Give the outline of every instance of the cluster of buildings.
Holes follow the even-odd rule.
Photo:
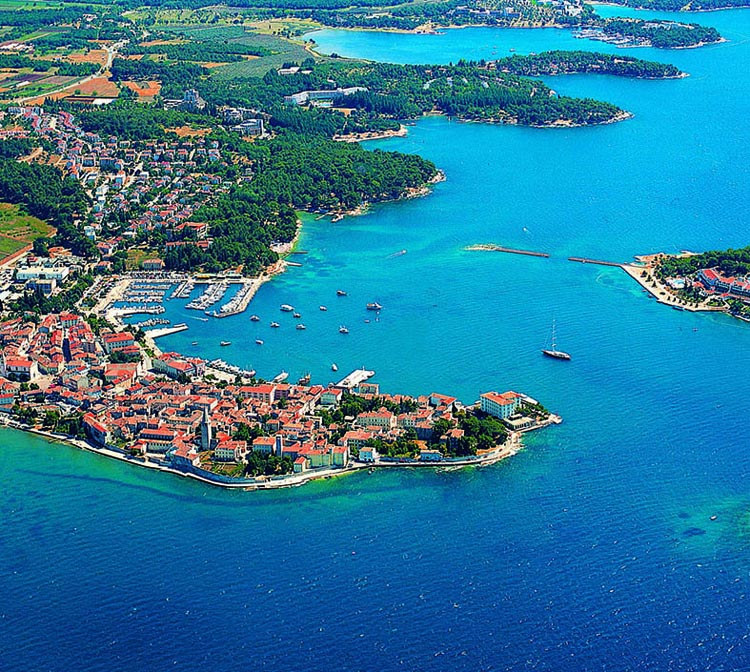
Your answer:
[[[308,104],[319,107],[329,107],[347,96],[360,92],[367,92],[368,88],[355,86],[325,90],[308,90],[289,95],[284,97],[284,103],[291,105],[303,105]]]
[[[713,269],[701,269],[698,273],[695,283],[698,286],[709,295],[715,294],[720,295],[726,298],[735,298],[750,304],[750,280],[747,278],[737,278],[724,275]]]
[[[67,281],[70,276],[85,269],[87,264],[85,260],[72,254],[66,248],[58,247],[49,248],[49,257],[40,257],[30,254],[21,257],[15,265],[14,278],[16,282],[22,285],[22,289],[41,291],[44,295],[48,296],[52,294]]]
[[[377,463],[382,459],[375,447],[380,442],[391,443],[408,434],[418,446],[418,461],[441,461],[465,438],[454,414],[464,408],[456,398],[436,393],[415,398],[398,395],[381,395],[377,384],[363,382],[352,391],[365,399],[368,410],[345,418],[344,422],[325,425],[320,410],[333,411],[341,405],[346,393],[343,388],[275,383],[241,384],[216,384],[205,379],[206,361],[172,352],[161,354],[148,361],[132,333],[103,330],[97,335],[80,315],[72,313],[48,314],[38,322],[16,319],[0,324],[0,411],[10,412],[16,404],[28,404],[40,410],[56,410],[62,415],[79,412],[87,439],[95,445],[109,447],[185,470],[205,470],[218,463],[244,464],[251,453],[290,460],[295,474],[316,469],[344,468],[355,458],[362,463]],[[529,398],[510,391],[501,395],[493,392],[482,395],[480,409],[511,424]],[[445,419],[452,428],[436,438],[436,421]]]
[[[34,135],[44,138],[52,144],[54,153],[47,160],[81,182],[90,194],[93,202],[89,223],[84,228],[85,235],[95,241],[104,224],[116,220],[124,238],[135,238],[140,230],[164,230],[169,237],[178,233],[180,228],[199,208],[231,188],[233,183],[220,177],[221,168],[229,165],[217,141],[204,136],[179,138],[157,141],[136,141],[84,131],[69,112],[49,113],[37,106],[9,108],[8,113],[30,123]],[[27,137],[29,132],[21,127],[5,132],[4,137]],[[248,168],[243,178],[249,179],[250,173]]]

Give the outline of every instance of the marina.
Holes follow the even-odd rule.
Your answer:
[[[226,304],[222,305],[218,312],[214,311],[210,314],[215,317],[222,318],[239,314],[245,311],[255,294],[258,288],[258,281],[254,280],[244,281],[238,292]]]
[[[227,292],[229,285],[223,281],[215,284],[209,284],[201,295],[187,304],[185,308],[205,311],[210,307],[221,300]]]

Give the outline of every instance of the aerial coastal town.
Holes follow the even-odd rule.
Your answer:
[[[208,225],[190,219],[198,209],[229,190],[233,184],[199,167],[227,163],[217,142],[191,135],[169,141],[133,143],[84,131],[68,111],[48,112],[37,106],[11,106],[4,114],[11,119],[2,132],[4,140],[42,139],[46,146],[46,160],[80,183],[94,198],[83,233],[99,252],[95,260],[76,255],[63,245],[28,244],[4,259],[0,276],[0,299],[6,307],[33,296],[39,301],[68,301],[69,309],[52,312],[25,310],[0,324],[2,354],[0,407],[6,424],[69,440],[84,448],[141,465],[195,477],[210,483],[251,488],[282,487],[362,468],[411,465],[419,466],[489,464],[517,452],[520,433],[561,421],[532,398],[515,392],[485,392],[477,403],[467,407],[454,397],[434,393],[416,398],[380,393],[379,386],[366,380],[375,372],[355,371],[332,386],[311,385],[308,376],[295,385],[277,379],[270,383],[221,359],[210,362],[173,352],[162,353],[154,339],[187,328],[160,317],[168,298],[189,298],[197,286],[202,290],[186,306],[206,314],[205,320],[245,312],[263,278],[249,278],[234,271],[205,275],[166,271],[159,257],[136,257],[139,268],[127,272],[120,249],[143,231],[164,231],[166,248],[187,244],[208,247],[211,243]],[[121,214],[126,226],[115,236],[104,237],[107,218]],[[231,284],[242,285],[234,296],[220,305]],[[128,326],[123,319],[134,314],[148,318]],[[87,279],[80,295],[71,297],[70,289]],[[184,99],[196,105],[196,92],[187,91]],[[250,178],[251,169],[240,170],[236,180]],[[187,241],[171,239],[188,229]]]
[[[215,484],[256,488],[282,487],[358,469],[410,464],[419,466],[489,464],[518,451],[520,433],[561,421],[530,397],[514,392],[485,392],[477,403],[466,407],[457,398],[435,393],[421,397],[381,394],[378,385],[367,381],[374,372],[356,370],[332,386],[311,385],[308,376],[295,385],[279,380],[269,382],[222,360],[207,361],[173,352],[160,352],[155,339],[186,328],[162,318],[164,300],[190,297],[197,287],[201,291],[186,305],[207,315],[203,320],[244,313],[262,280],[231,272],[202,275],[165,271],[162,259],[143,257],[137,270],[125,271],[117,254],[124,241],[136,238],[142,230],[162,230],[167,238],[165,246],[186,244],[169,238],[188,228],[190,244],[210,246],[209,226],[190,219],[197,209],[232,186],[199,166],[225,162],[217,142],[196,136],[161,142],[133,143],[84,131],[67,111],[49,112],[38,106],[8,108],[6,114],[22,123],[3,129],[4,139],[25,139],[32,133],[50,143],[50,161],[90,190],[94,198],[84,235],[97,246],[98,260],[86,260],[63,246],[45,247],[40,254],[29,244],[3,261],[0,300],[9,306],[31,294],[51,300],[66,296],[70,287],[84,277],[92,278],[70,310],[44,313],[28,312],[0,323],[2,355],[0,408],[8,425],[31,429],[131,463],[191,476]],[[127,226],[116,236],[102,237],[104,218],[121,211]],[[233,297],[221,304],[231,284],[242,285]],[[127,325],[124,318],[134,315],[147,318]],[[239,173],[239,181],[251,174],[249,168]],[[193,91],[185,99],[195,102]]]
[[[301,210],[337,219],[375,203],[422,195],[443,175],[434,164],[416,155],[364,151],[354,140],[404,134],[403,120],[438,111],[451,117],[540,126],[599,124],[626,118],[629,114],[605,102],[561,97],[530,76],[561,72],[607,72],[625,77],[669,78],[685,75],[671,65],[573,51],[499,58],[488,63],[414,67],[356,63],[316,53],[313,41],[293,41],[265,20],[217,13],[209,31],[191,40],[189,22],[175,34],[171,16],[154,10],[139,18],[83,13],[73,8],[55,16],[51,34],[33,32],[45,21],[45,10],[4,17],[13,26],[0,46],[0,174],[0,422],[64,440],[111,457],[229,487],[277,488],[355,470],[404,465],[450,467],[493,463],[520,450],[520,434],[562,421],[531,396],[513,391],[482,393],[474,404],[438,392],[415,397],[383,392],[363,367],[326,386],[312,383],[309,374],[290,384],[284,371],[270,382],[230,362],[161,351],[157,339],[188,329],[165,318],[165,300],[185,300],[201,322],[245,314],[261,284],[291,264]],[[670,48],[720,39],[688,24],[601,21],[579,2],[555,2],[540,13],[534,2],[492,11],[472,5],[455,10],[462,23],[595,27],[609,40],[633,39]],[[696,279],[682,303],[715,306],[726,268],[676,269]],[[661,289],[666,271],[650,274],[638,267],[638,281]],[[398,17],[383,16],[384,27],[401,28]],[[189,19],[201,27],[206,17],[198,13]],[[544,354],[571,359],[553,348]],[[375,301],[365,307],[376,312],[383,308]]]
[[[373,371],[355,371],[330,387],[311,384],[308,376],[291,385],[282,377],[269,382],[222,360],[208,361],[174,352],[160,352],[155,339],[186,328],[160,317],[165,299],[190,297],[196,288],[202,288],[188,305],[212,319],[244,313],[263,278],[249,278],[232,271],[204,275],[166,271],[159,257],[138,257],[139,268],[126,271],[117,250],[144,229],[164,231],[167,250],[174,232],[190,229],[190,244],[210,246],[210,227],[190,219],[197,209],[232,186],[199,166],[225,161],[218,143],[196,136],[161,142],[132,143],[85,132],[66,111],[48,112],[38,106],[8,108],[6,114],[26,123],[3,130],[4,138],[24,139],[34,132],[52,144],[52,162],[87,187],[95,197],[84,233],[100,254],[93,260],[77,256],[63,246],[46,247],[40,255],[31,244],[5,258],[0,273],[0,301],[9,306],[31,293],[38,297],[61,298],[83,277],[92,278],[76,301],[65,310],[43,313],[29,311],[0,323],[2,354],[0,407],[5,424],[40,432],[135,464],[189,476],[222,486],[255,489],[286,487],[359,469],[405,465],[455,467],[493,463],[518,451],[522,433],[561,421],[535,400],[519,392],[485,392],[476,403],[465,407],[457,398],[435,393],[417,397],[381,393],[378,385],[368,381]],[[694,291],[702,291],[702,305],[709,306],[724,281],[720,271],[703,268],[694,270]],[[128,215],[133,207],[138,209],[118,236],[102,236],[104,218],[120,211]],[[746,301],[745,285],[733,284],[724,293]],[[231,283],[242,286],[233,298],[223,301]],[[148,318],[133,324],[123,322],[131,314]],[[248,167],[237,175],[240,181],[253,173]],[[635,278],[647,282],[641,266]]]
[[[131,331],[112,331],[93,319],[99,333],[79,313],[46,314],[40,321],[17,319],[0,324],[2,355],[0,406],[6,425],[32,429],[49,436],[73,440],[77,445],[138,464],[192,476],[211,483],[256,488],[281,487],[361,468],[412,465],[419,466],[489,464],[518,451],[520,433],[561,421],[527,396],[514,392],[482,394],[477,404],[467,407],[454,397],[436,393],[418,397],[381,394],[378,385],[366,380],[373,372],[356,370],[336,385],[327,386],[278,382],[244,381],[241,375],[223,377],[204,360],[171,352],[146,354],[147,349]]]

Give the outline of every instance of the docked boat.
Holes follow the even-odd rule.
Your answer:
[[[259,345],[263,345],[264,343],[265,342],[261,339],[257,339],[256,338],[255,343]]]
[[[309,372],[300,377],[297,384],[301,385],[308,385],[310,382],[311,378],[311,374]]]
[[[300,323],[296,325],[296,329],[299,330],[305,330],[306,328],[306,326],[304,324]]]
[[[339,333],[344,334],[348,334],[349,332],[348,328],[345,326],[341,325],[339,328]]]
[[[294,311],[294,307],[288,304],[282,304],[279,309],[283,312],[292,312]]]
[[[270,327],[275,328],[279,328],[280,326],[281,325],[277,322],[271,322],[270,325]]]
[[[551,345],[550,349],[543,349],[542,352],[545,356],[552,358],[563,360],[571,360],[571,355],[565,351],[557,350],[556,345],[556,340],[555,323],[553,320],[552,330],[552,334]]]
[[[327,311],[327,307],[323,305],[319,306],[320,311]]]
[[[366,310],[376,311],[380,311],[383,307],[382,305],[377,302],[372,302],[367,304],[366,308],[368,309]]]
[[[250,321],[256,322],[260,321],[260,317],[254,314],[250,316]]]
[[[272,382],[276,383],[280,383],[287,379],[289,374],[285,371],[281,371],[278,375],[274,377]]]
[[[221,341],[219,345],[223,347],[231,345],[231,341]]]
[[[347,296],[347,292],[343,290],[337,290],[336,295],[341,297],[342,296]]]
[[[338,371],[338,365],[337,367],[336,363],[332,363],[331,368],[331,370],[335,372]]]

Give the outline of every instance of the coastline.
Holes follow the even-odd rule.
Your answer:
[[[667,286],[657,281],[652,275],[653,267],[652,261],[657,255],[636,256],[636,260],[642,264],[641,266],[635,263],[621,264],[620,267],[647,292],[656,299],[658,303],[689,312],[720,312],[730,314],[723,308],[715,306],[701,305],[691,305],[676,297]],[[650,280],[642,276],[644,270],[648,275]]]
[[[552,413],[548,419],[529,429],[508,433],[506,441],[481,455],[463,458],[449,458],[438,461],[422,461],[415,459],[396,459],[371,463],[353,461],[346,466],[311,470],[305,472],[275,477],[258,477],[242,478],[222,477],[201,469],[202,474],[194,471],[176,469],[161,463],[135,457],[111,448],[96,446],[85,440],[23,425],[7,417],[0,418],[0,429],[10,429],[27,433],[43,438],[51,444],[63,444],[138,467],[149,469],[183,478],[190,478],[209,485],[226,489],[247,491],[270,490],[298,487],[314,480],[325,480],[366,470],[370,472],[382,468],[425,468],[439,470],[449,470],[466,467],[481,467],[493,465],[515,455],[523,449],[522,434],[545,428],[553,424],[560,424],[563,419]]]
[[[442,169],[438,169],[436,174],[431,178],[422,186],[409,189],[406,193],[397,198],[373,202],[366,201],[355,208],[349,210],[339,211],[332,211],[322,214],[321,217],[330,216],[333,223],[338,222],[348,216],[360,216],[366,214],[373,205],[377,205],[385,203],[392,203],[400,201],[423,197],[430,194],[434,185],[447,180],[447,177]]]
[[[335,141],[348,143],[364,141],[387,139],[395,137],[405,137],[409,131],[405,125],[401,124],[398,130],[392,130],[376,131],[360,133],[355,133],[344,135],[334,135],[332,139]]]

